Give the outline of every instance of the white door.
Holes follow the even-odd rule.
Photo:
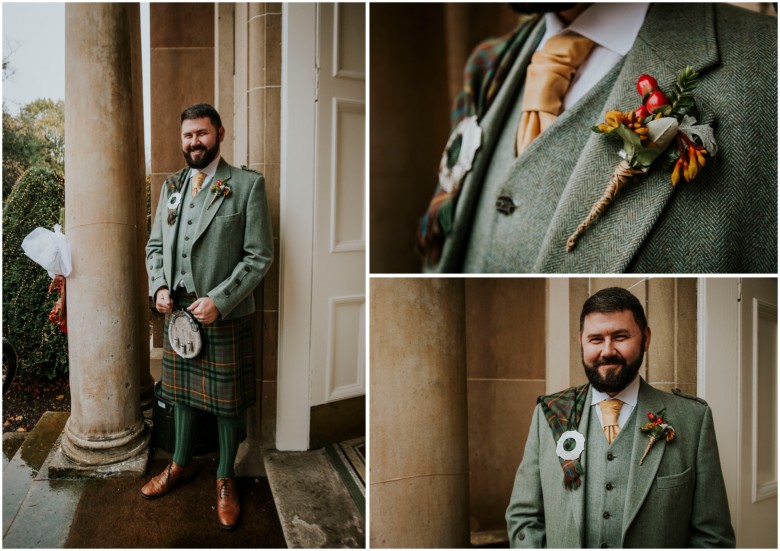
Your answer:
[[[699,395],[706,399],[713,410],[721,459],[738,548],[777,548],[777,280],[773,278],[700,279],[699,294]]]
[[[280,236],[280,323],[276,445],[279,450],[304,450],[308,448],[311,406],[365,394],[365,126],[365,4],[337,4],[287,3],[283,4]]]
[[[311,398],[311,406],[365,394],[364,340],[365,330],[365,122],[365,3],[318,4],[318,88],[316,105],[317,121],[314,256],[313,263]]]

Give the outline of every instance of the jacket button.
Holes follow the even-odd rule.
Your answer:
[[[192,225],[194,223],[191,221],[192,220],[188,221],[188,225]]]
[[[244,272],[250,272],[251,270],[252,269],[248,266],[245,266],[244,270],[246,271]]]
[[[605,511],[602,516],[603,516],[604,519],[609,519],[611,515],[610,514],[610,513]]]
[[[602,543],[600,546],[600,548],[608,548],[608,545],[606,543]]]
[[[613,460],[615,456],[614,457],[613,453],[609,452],[607,455],[607,459],[608,461],[612,461]]]
[[[613,490],[614,487],[612,483],[607,483],[606,485],[606,489],[609,491]]]
[[[238,278],[237,277],[234,281],[237,285],[241,283],[241,280]]]
[[[508,216],[512,214],[517,207],[514,203],[511,197],[503,195],[497,198],[496,204],[496,208],[498,212]]]
[[[229,296],[230,295],[230,291],[229,290],[225,290],[224,293],[225,296]]]
[[[522,541],[523,540],[525,539],[525,535],[524,532],[520,531],[518,535],[518,539]]]

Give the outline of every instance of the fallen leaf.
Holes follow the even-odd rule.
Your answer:
[[[10,426],[10,421],[5,421],[3,424],[3,426],[8,427]]]
[[[27,429],[23,427],[21,427],[17,429],[16,432],[27,432]]]
[[[21,415],[14,417],[15,422],[16,421],[21,421],[25,418]]]
[[[56,400],[63,400],[64,398],[64,394],[61,394],[56,397]]]

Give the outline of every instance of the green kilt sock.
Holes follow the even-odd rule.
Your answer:
[[[181,467],[188,465],[192,459],[194,443],[195,415],[195,411],[192,407],[182,404],[176,403],[174,407],[175,435],[175,448],[173,456],[173,461]]]
[[[234,464],[238,449],[239,441],[240,417],[233,417],[217,416],[217,422],[219,445],[219,463],[217,471],[217,478],[234,478]]]

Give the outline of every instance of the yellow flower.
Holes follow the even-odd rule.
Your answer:
[[[627,126],[632,123],[625,114],[617,110],[607,111],[605,115],[605,120],[606,124],[602,123],[598,124],[598,129],[604,133],[609,133],[618,128],[622,124]]]
[[[694,147],[688,146],[688,156],[687,165],[685,169],[685,173],[684,175],[687,182],[693,179],[698,175],[699,169],[697,158]]]
[[[683,160],[682,156],[676,161],[671,177],[672,186],[676,186],[679,181],[683,165]]]

